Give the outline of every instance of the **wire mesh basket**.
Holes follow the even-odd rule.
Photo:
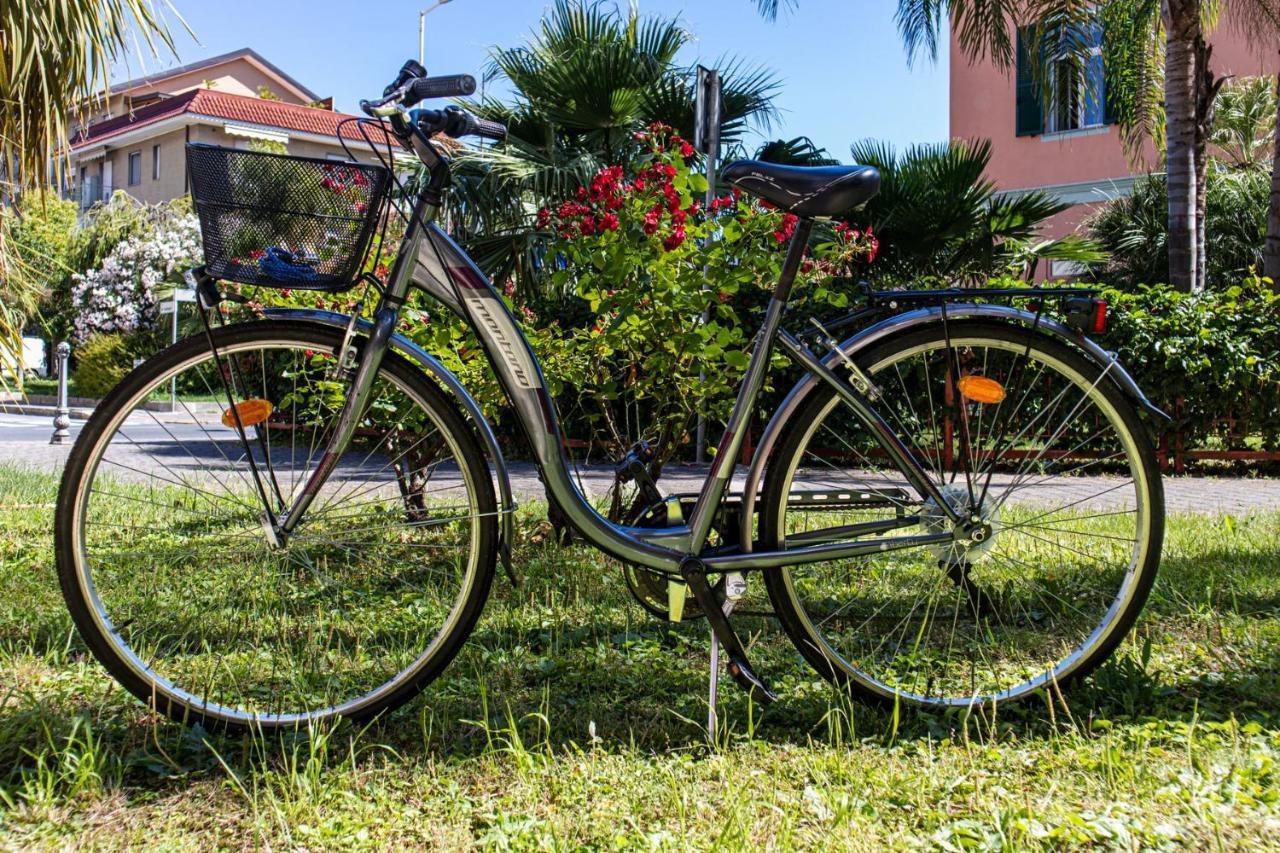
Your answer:
[[[204,144],[188,144],[187,157],[193,201],[201,225],[206,269],[212,277],[253,285],[339,292],[354,285],[384,204],[391,177],[384,167],[234,149]]]

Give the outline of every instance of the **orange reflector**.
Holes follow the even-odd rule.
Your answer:
[[[237,413],[242,426],[247,428],[266,421],[273,411],[273,406],[269,401],[261,399],[251,399],[235,404],[234,409],[229,409],[223,412],[221,419],[222,425],[235,429]]]
[[[959,379],[958,386],[961,393],[966,399],[979,403],[992,404],[1001,402],[1006,396],[1005,390],[1000,383],[987,377],[968,375]]]

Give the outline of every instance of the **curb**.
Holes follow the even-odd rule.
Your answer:
[[[37,404],[11,403],[5,402],[0,404],[0,413],[33,416],[45,416],[52,418],[56,416],[57,411],[56,406]],[[69,417],[75,420],[87,420],[91,415],[94,409],[88,408],[74,407],[69,409]]]

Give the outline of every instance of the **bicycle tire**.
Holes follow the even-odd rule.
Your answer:
[[[55,521],[56,564],[62,592],[77,629],[93,655],[115,679],[145,704],[176,721],[229,732],[288,729],[338,717],[362,721],[408,702],[443,672],[465,643],[480,616],[491,588],[497,556],[498,520],[493,485],[482,446],[453,402],[412,363],[393,351],[387,353],[378,372],[418,401],[440,426],[442,435],[461,451],[455,454],[474,493],[475,509],[472,530],[476,538],[465,581],[445,629],[413,665],[412,672],[370,700],[350,706],[337,705],[294,715],[232,715],[209,703],[192,702],[190,692],[140,672],[132,651],[104,622],[82,546],[82,516],[93,483],[94,469],[123,418],[178,366],[210,357],[206,339],[201,335],[178,342],[139,365],[106,396],[85,425],[69,456],[59,491]],[[322,353],[338,353],[343,341],[342,330],[302,321],[269,321],[226,326],[212,332],[220,353],[239,351],[274,342]]]
[[[1162,546],[1164,522],[1163,489],[1152,443],[1133,405],[1116,384],[1104,378],[1105,368],[1048,335],[1030,333],[1023,327],[988,321],[957,321],[945,333],[940,325],[925,328],[873,346],[856,358],[859,367],[871,375],[896,363],[895,356],[925,347],[989,340],[1006,349],[1031,342],[1031,352],[1063,365],[1094,386],[1132,451],[1126,458],[1134,473],[1135,495],[1141,489],[1145,512],[1143,537],[1117,598],[1115,609],[1089,638],[1087,647],[1078,649],[1042,677],[1001,695],[924,696],[912,693],[872,677],[832,647],[806,611],[794,579],[809,566],[764,571],[765,583],[780,623],[804,659],[826,679],[844,688],[857,697],[881,705],[907,704],[934,710],[1024,699],[1046,689],[1064,690],[1096,669],[1127,635],[1144,606],[1156,576]],[[760,550],[783,548],[791,479],[811,435],[838,402],[834,391],[823,384],[813,391],[784,427],[765,477],[761,501]]]

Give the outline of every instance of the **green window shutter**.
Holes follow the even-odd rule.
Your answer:
[[[1016,49],[1016,135],[1020,137],[1043,133],[1043,110],[1041,93],[1034,79],[1029,48],[1030,28],[1019,28],[1017,32]]]
[[[1104,59],[1102,78],[1102,88],[1101,92],[1103,111],[1103,120],[1106,125],[1118,124],[1119,120],[1113,99],[1110,92],[1111,86]],[[1106,56],[1106,25],[1100,21],[1097,30],[1098,43],[1103,50],[1103,56]]]

